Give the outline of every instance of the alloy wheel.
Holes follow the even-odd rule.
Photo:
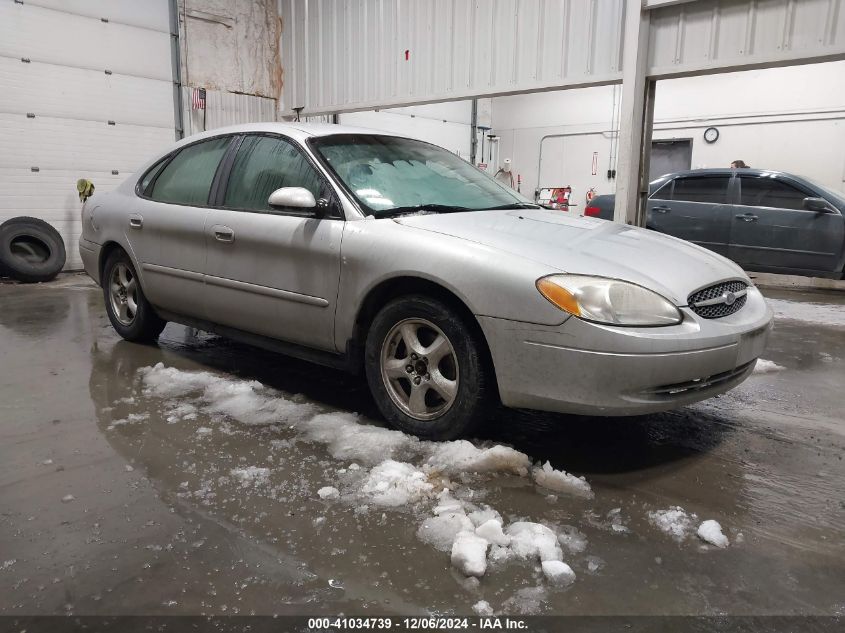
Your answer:
[[[459,368],[454,348],[442,330],[429,321],[421,318],[411,318],[399,322],[391,328],[384,340],[380,356],[380,368],[382,379],[392,401],[403,413],[417,420],[429,420],[442,416],[453,404],[458,394]]]
[[[122,325],[131,326],[137,313],[138,299],[138,290],[137,281],[133,271],[125,262],[119,262],[113,267],[109,283],[109,296],[113,314]]]

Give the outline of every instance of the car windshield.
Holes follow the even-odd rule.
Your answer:
[[[538,207],[511,189],[499,183],[456,155],[429,143],[405,138],[363,134],[341,134],[311,139],[310,144],[352,193],[365,211],[376,217],[388,217],[405,213],[424,212],[428,213]]]

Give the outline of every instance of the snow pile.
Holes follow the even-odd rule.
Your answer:
[[[478,447],[466,440],[440,443],[426,442],[397,431],[363,423],[358,415],[349,413],[315,413],[313,405],[296,403],[256,381],[234,380],[203,371],[189,372],[159,364],[138,370],[146,393],[169,399],[171,416],[192,417],[199,411],[209,414],[225,416],[245,425],[267,425],[285,422],[306,440],[323,443],[334,459],[354,461],[374,467],[360,492],[378,505],[395,506],[426,500],[435,494],[437,479],[456,475],[509,473],[525,478],[531,471],[539,486],[587,498],[594,496],[585,479],[552,469],[550,463],[533,469],[529,456],[512,448],[500,445]],[[175,403],[173,398],[194,397],[191,403]],[[417,458],[422,462],[419,468],[408,462]]]
[[[334,500],[339,498],[340,494],[338,489],[334,487],[330,486],[320,488],[317,492],[318,496],[322,499],[327,500]]]
[[[241,487],[246,488],[255,485],[262,485],[268,483],[270,473],[269,468],[251,466],[244,468],[235,468],[230,471],[232,477],[241,482]]]
[[[525,560],[536,560],[540,562],[551,561],[561,561],[563,557],[561,548],[558,543],[558,537],[550,528],[538,523],[520,521],[508,525],[504,532],[511,537],[510,549],[516,557]]]
[[[488,602],[481,599],[472,606],[473,611],[479,616],[491,616],[495,613],[492,608]]]
[[[525,454],[509,447],[498,445],[486,448],[478,448],[467,440],[457,440],[433,445],[432,453],[426,462],[427,466],[446,475],[453,475],[465,472],[484,473],[503,472],[522,476],[526,475],[531,464],[530,458]]]
[[[419,450],[419,439],[397,431],[361,423],[359,415],[348,413],[324,413],[305,420],[295,421],[294,426],[304,434],[305,439],[325,444],[329,452],[335,459],[360,461],[366,465],[374,465],[386,459],[394,460],[403,457],[409,457]]]
[[[560,561],[542,561],[542,570],[544,575],[551,584],[562,586],[567,586],[571,584],[575,581],[576,577],[575,573],[569,565]]]
[[[509,547],[512,541],[512,536],[505,534],[502,527],[502,521],[492,518],[475,528],[475,532],[479,537],[483,538],[492,545],[496,545],[502,547]]]
[[[754,368],[753,373],[756,374],[762,374],[778,372],[786,369],[785,367],[777,364],[772,361],[767,360],[763,359],[758,359]]]
[[[166,421],[171,424],[186,420],[193,420],[197,418],[197,407],[190,403],[182,403],[170,409],[166,413]]]
[[[649,521],[659,529],[679,542],[685,540],[694,527],[697,517],[694,513],[687,513],[681,506],[673,506],[664,510],[651,511],[648,514]]]
[[[486,571],[487,565],[486,553],[489,543],[484,539],[469,531],[463,531],[458,533],[452,545],[451,552],[451,561],[453,566],[467,576],[482,577]]]
[[[590,486],[586,481],[584,477],[577,477],[564,471],[556,470],[552,468],[551,464],[547,461],[542,467],[535,467],[532,472],[534,480],[537,484],[543,487],[554,491],[577,495],[592,499],[594,494]]]
[[[145,367],[138,370],[145,387],[153,394],[162,398],[174,398],[184,396],[204,390],[206,386],[221,379],[210,372],[200,371],[185,371],[172,367],[166,367],[160,362],[153,367]]]
[[[417,530],[417,537],[422,541],[438,550],[445,552],[451,552],[453,542],[459,533],[474,530],[475,526],[462,510],[460,512],[446,511],[424,520]]]
[[[540,523],[518,521],[508,524],[494,508],[465,501],[473,498],[474,491],[466,486],[476,477],[503,474],[532,479],[539,488],[585,499],[594,498],[586,479],[553,468],[550,463],[533,465],[530,456],[510,447],[492,444],[477,445],[465,440],[439,443],[423,441],[400,432],[370,424],[353,413],[320,413],[312,404],[301,404],[255,381],[230,379],[207,372],[185,372],[159,364],[138,370],[145,393],[165,399],[165,411],[176,420],[190,419],[203,412],[225,432],[228,419],[246,425],[271,425],[274,431],[286,425],[295,436],[270,441],[273,449],[288,449],[300,440],[322,444],[333,458],[351,463],[348,468],[328,469],[342,479],[343,486],[330,482],[316,492],[321,499],[354,502],[363,511],[372,506],[387,508],[434,506],[431,515],[422,520],[417,530],[418,539],[449,555],[454,567],[469,578],[477,578],[494,568],[516,561],[538,565],[551,562],[543,572],[550,583],[565,585],[574,581],[574,572],[563,561],[562,545],[573,554],[586,550],[586,537],[570,525],[558,531]],[[231,477],[245,487],[269,483],[269,469],[252,466],[231,470]],[[543,587],[534,587],[513,598],[527,613],[536,610],[531,604],[543,596]],[[614,529],[624,530],[619,513],[607,516]],[[460,500],[451,494],[456,485],[449,478],[458,478],[461,488]],[[202,436],[213,431],[203,426],[196,432]]]
[[[375,505],[387,507],[396,507],[419,501],[429,495],[435,487],[427,479],[426,474],[411,464],[392,460],[386,460],[371,470],[361,489],[361,493],[370,499]]]
[[[729,545],[729,539],[723,534],[721,526],[716,520],[706,520],[698,527],[697,534],[704,541],[720,548],[727,548]]]
[[[277,397],[257,381],[232,380],[203,371],[191,372],[165,366],[161,362],[152,367],[146,367],[138,370],[145,388],[145,393],[167,399],[171,399],[193,395],[197,396],[204,403],[203,410],[207,413],[225,415],[242,424],[249,425],[264,425],[306,415],[313,412],[313,406],[308,404],[299,404],[285,398]]]

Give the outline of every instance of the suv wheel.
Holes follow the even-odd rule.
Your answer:
[[[114,328],[123,339],[135,342],[150,342],[156,339],[166,324],[155,312],[145,297],[137,277],[135,269],[127,254],[120,249],[110,254],[104,267],[102,282],[107,313]]]
[[[399,430],[432,440],[449,440],[468,434],[482,422],[491,405],[487,370],[481,354],[481,346],[475,334],[458,313],[442,302],[424,296],[410,296],[392,300],[375,317],[367,337],[365,353],[365,365],[368,383],[380,410],[390,424]]]

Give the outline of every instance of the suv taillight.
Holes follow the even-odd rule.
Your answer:
[[[587,216],[597,216],[599,215],[601,210],[599,207],[595,206],[587,206],[584,211],[584,215]]]

